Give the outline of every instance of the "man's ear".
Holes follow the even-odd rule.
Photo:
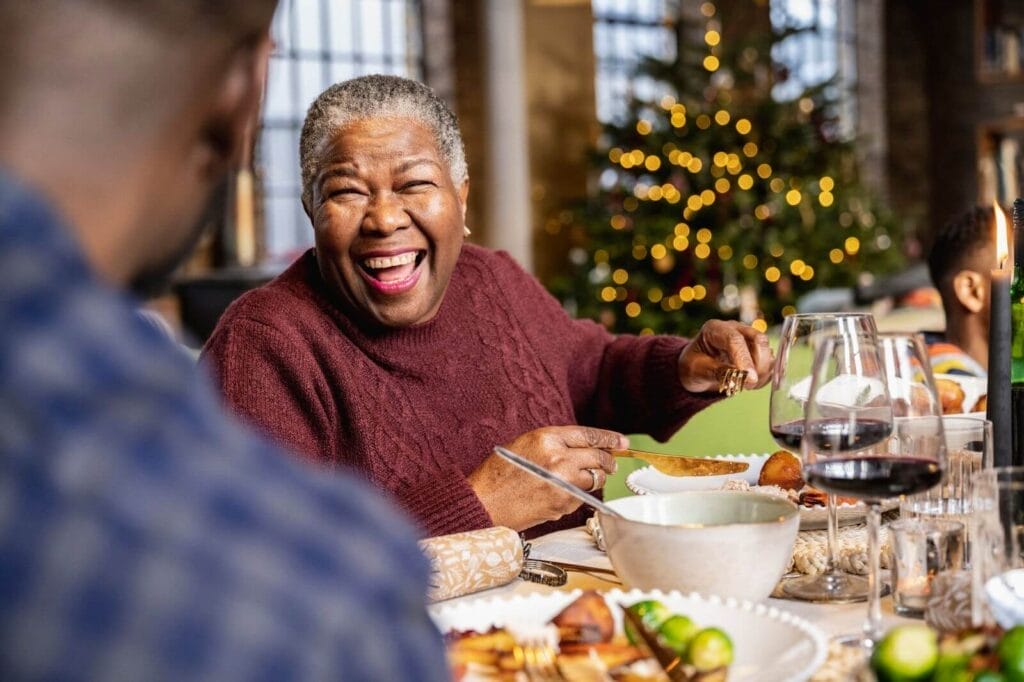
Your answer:
[[[979,272],[972,270],[960,270],[952,279],[952,290],[955,297],[962,307],[972,313],[978,313],[986,307],[989,293],[988,288],[988,280]]]
[[[212,103],[203,130],[203,141],[211,151],[211,172],[216,173],[230,167],[240,167],[249,163],[249,152],[258,121],[272,44],[268,33],[255,41],[239,47],[229,60],[223,76],[215,86]]]

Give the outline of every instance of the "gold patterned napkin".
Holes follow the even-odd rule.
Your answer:
[[[507,527],[493,527],[485,529],[435,537],[420,542],[420,548],[431,562],[433,569],[429,597],[431,601],[438,601],[468,594],[509,583],[517,577],[522,570],[524,561],[523,544],[517,532]]]

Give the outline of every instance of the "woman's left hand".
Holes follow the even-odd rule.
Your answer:
[[[733,321],[711,320],[704,324],[696,336],[680,354],[678,365],[680,381],[686,390],[697,393],[719,390],[722,370],[732,368],[748,371],[743,388],[750,389],[758,388],[770,381],[774,357],[766,336],[749,326]]]

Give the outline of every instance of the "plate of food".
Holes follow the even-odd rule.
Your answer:
[[[736,474],[700,477],[684,477],[668,476],[650,467],[643,467],[630,473],[626,480],[627,487],[637,495],[659,494],[689,490],[750,490],[788,498],[799,506],[801,517],[801,530],[813,530],[825,528],[827,524],[826,493],[806,484],[802,476],[802,467],[799,458],[789,452],[780,450],[774,453],[719,455],[725,460],[746,462],[750,465],[746,471]],[[840,526],[863,522],[867,507],[857,499],[840,497],[837,509]],[[888,501],[882,505],[884,512],[896,508],[899,501]]]
[[[973,376],[939,373],[934,376],[943,414],[949,415],[978,413],[978,416],[983,416],[987,409],[987,379]]]
[[[464,601],[451,605],[440,604],[431,607],[431,616],[445,638],[455,681],[521,679],[530,660],[536,668],[545,665],[558,667],[550,676],[572,682],[586,680],[668,680],[635,632],[624,627],[623,608],[630,608],[657,637],[659,643],[679,653],[686,679],[773,682],[806,680],[823,664],[827,649],[826,637],[816,626],[784,610],[751,602],[675,592],[614,590],[604,593],[576,590]]]

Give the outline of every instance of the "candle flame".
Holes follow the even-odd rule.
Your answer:
[[[1001,269],[1005,267],[1008,256],[1007,223],[1005,214],[1001,208],[996,204],[993,208],[995,216],[996,242],[996,255],[997,267]]]

